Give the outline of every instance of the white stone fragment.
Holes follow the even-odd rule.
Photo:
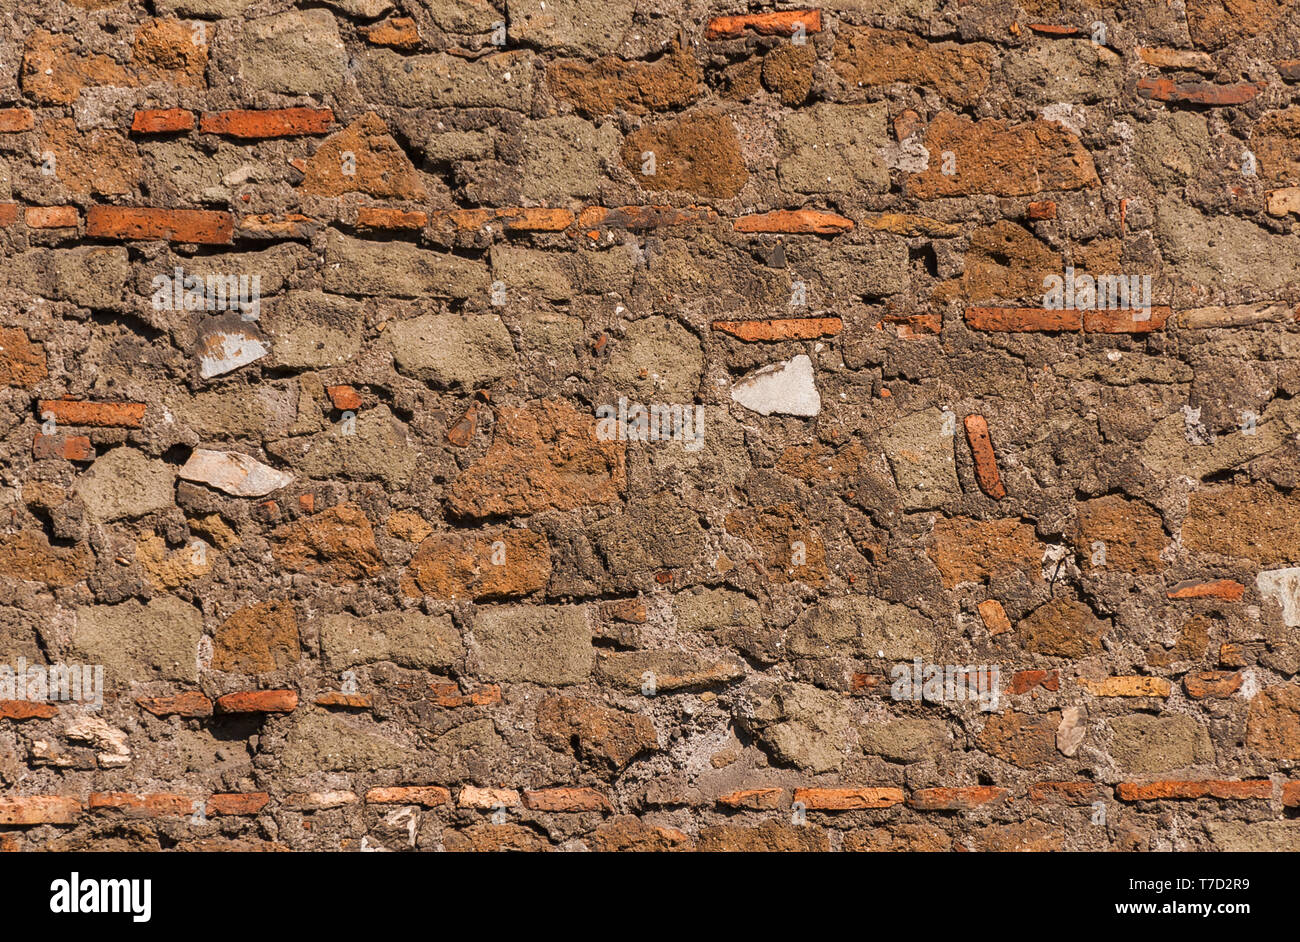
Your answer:
[[[269,353],[269,348],[259,340],[247,334],[237,331],[219,331],[206,336],[200,356],[200,374],[202,378],[209,378],[227,373],[257,360]]]
[[[732,388],[731,398],[746,408],[765,416],[776,413],[799,416],[814,416],[820,413],[821,399],[814,382],[814,374],[810,357],[801,354],[790,360],[764,367],[740,379]]]
[[[223,452],[196,448],[178,474],[182,479],[207,484],[237,497],[260,497],[286,486],[293,481],[292,475],[272,468],[249,456],[233,452]]]

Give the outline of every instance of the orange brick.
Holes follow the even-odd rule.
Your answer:
[[[601,610],[606,616],[615,620],[628,623],[645,624],[647,617],[647,613],[644,600],[640,598],[633,598],[629,599],[619,599],[602,603]]]
[[[290,213],[280,216],[273,214],[262,214],[246,215],[239,218],[238,233],[242,238],[259,239],[309,239],[320,226],[320,221],[303,215]]]
[[[978,486],[989,497],[995,500],[1000,500],[1006,496],[1006,490],[1000,480],[1000,475],[987,423],[983,415],[973,414],[965,418],[964,423],[968,445],[971,452]]]
[[[524,790],[523,797],[524,806],[532,810],[551,812],[606,812],[614,810],[606,796],[593,788],[576,788],[558,787],[533,791]]]
[[[347,694],[339,692],[329,692],[319,696],[315,701],[315,705],[329,708],[368,709],[372,708],[372,698],[368,696],[359,694]]]
[[[287,689],[273,690],[245,691],[228,694],[217,699],[216,704],[218,712],[227,713],[286,713],[294,711],[298,704],[298,696],[295,691]]]
[[[422,211],[408,211],[394,208],[366,206],[358,208],[358,227],[375,230],[422,230],[428,221],[428,215]]]
[[[855,672],[851,678],[850,688],[852,693],[856,695],[866,695],[881,691],[885,686],[885,676],[863,672]]]
[[[793,36],[801,23],[806,34],[821,32],[821,12],[815,8],[767,13],[721,16],[711,19],[706,30],[706,40],[737,38],[747,29],[762,35]]]
[[[1055,201],[1049,200],[1030,202],[1028,205],[1028,218],[1032,220],[1044,220],[1055,219],[1057,215],[1057,205]]]
[[[292,107],[282,109],[260,110],[233,110],[203,114],[200,119],[199,128],[201,132],[246,139],[256,139],[323,134],[328,133],[334,122],[332,109],[318,109],[306,107]]]
[[[49,415],[53,415],[57,425],[103,427],[139,428],[146,409],[146,403],[116,402],[95,402],[82,400],[65,399],[61,400],[38,400],[38,416],[43,420]]]
[[[280,809],[300,812],[325,810],[355,804],[358,800],[356,794],[350,791],[337,790],[286,794],[279,803]]]
[[[367,40],[372,44],[403,49],[413,49],[419,47],[420,41],[417,25],[414,20],[408,17],[395,17],[373,26],[361,28]]]
[[[62,796],[44,795],[18,797],[0,798],[0,825],[25,826],[44,824],[71,824],[76,822],[82,810],[80,802],[76,799]]]
[[[977,607],[980,615],[991,636],[1011,631],[1011,624],[1002,604],[997,599],[988,599],[979,603]]]
[[[436,807],[447,803],[451,800],[450,790],[436,786],[402,786],[400,787],[384,787],[370,789],[365,796],[366,802],[377,804],[417,804],[426,807]]]
[[[1159,800],[1191,800],[1205,798],[1242,800],[1251,799],[1270,799],[1273,793],[1273,783],[1266,779],[1243,781],[1159,781],[1145,784],[1131,783],[1120,783],[1117,787],[1117,793],[1120,799],[1127,802]]]
[[[1190,673],[1183,678],[1184,689],[1188,696],[1193,699],[1226,698],[1231,696],[1239,690],[1243,680],[1241,672],[1217,671],[1201,671]]]
[[[779,210],[766,213],[743,216],[737,219],[734,224],[735,231],[746,233],[837,234],[853,230],[854,224],[850,219],[836,214],[812,210]]]
[[[1168,697],[1171,692],[1171,684],[1166,678],[1130,675],[1131,676],[1115,676],[1099,680],[1079,679],[1079,685],[1094,695],[1100,697]]]
[[[0,720],[23,721],[33,719],[48,719],[58,715],[58,708],[52,704],[25,700],[0,700]]]
[[[88,436],[62,435],[45,435],[37,433],[33,440],[33,457],[38,460],[51,459],[60,459],[72,461],[92,461],[96,456],[95,450]]]
[[[188,110],[178,108],[161,110],[141,110],[135,112],[131,128],[134,133],[175,133],[193,130],[195,126],[194,114]]]
[[[807,318],[776,318],[756,320],[715,321],[711,324],[713,329],[736,337],[747,342],[773,342],[791,340],[813,339],[838,335],[842,331],[843,323],[841,318],[832,316]]]
[[[269,794],[262,792],[250,793],[227,793],[215,794],[210,797],[206,806],[206,814],[212,816],[247,816],[254,815],[261,811],[269,801]]]
[[[741,790],[729,793],[718,798],[716,803],[724,807],[749,810],[773,810],[781,808],[785,790],[781,788],[773,787]]]
[[[903,801],[905,797],[903,789],[892,787],[851,787],[847,788],[801,788],[794,790],[794,803],[801,803],[809,810],[841,811],[890,807]]]
[[[25,223],[30,228],[76,228],[79,222],[79,212],[75,206],[54,206],[52,207],[28,207],[25,211]]]
[[[1171,313],[1170,308],[1152,306],[1148,320],[1136,320],[1134,310],[1100,310],[1052,309],[1037,307],[968,307],[965,312],[966,323],[971,329],[999,332],[1078,331],[1105,333],[1146,333],[1162,329]]]
[[[564,231],[574,222],[574,215],[570,210],[558,208],[516,208],[450,210],[434,212],[431,216],[433,226],[454,231],[473,232],[497,222],[504,231]]]
[[[17,220],[19,207],[17,203],[0,203],[0,227],[5,227],[11,225]]]
[[[0,110],[0,133],[14,133],[29,130],[34,127],[34,115],[28,108],[9,108]]]
[[[163,240],[186,243],[207,244],[228,244],[232,241],[233,221],[229,213],[220,211],[95,205],[90,208],[87,215],[86,235],[91,238],[104,238],[126,240]]]
[[[506,788],[483,788],[472,786],[463,786],[460,792],[458,802],[459,806],[485,810],[491,810],[500,805],[507,807],[517,807],[520,803],[520,795],[517,790]]]
[[[1244,585],[1228,578],[1209,582],[1182,582],[1167,592],[1167,599],[1216,598],[1231,601],[1239,601],[1244,593]]]
[[[326,387],[326,392],[336,410],[360,410],[362,403],[360,396],[351,385],[334,385]]]
[[[1282,795],[1282,802],[1285,807],[1300,807],[1300,781],[1291,781],[1283,784]]]
[[[188,815],[194,812],[196,803],[199,799],[172,793],[160,793],[140,794],[125,792],[96,792],[90,794],[87,808],[91,811],[117,811],[133,817],[155,817]]]
[[[907,804],[916,810],[969,810],[983,805],[996,803],[1005,800],[1008,794],[1007,789],[993,786],[970,786],[968,787],[938,787],[921,789],[913,792]]]
[[[205,717],[213,714],[213,702],[200,691],[187,691],[176,695],[165,697],[139,698],[135,701],[141,708],[154,715],[162,717],[174,715],[185,717]]]

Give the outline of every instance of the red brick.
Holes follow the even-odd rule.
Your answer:
[[[0,700],[0,720],[23,721],[33,719],[50,719],[58,714],[58,708],[52,704],[25,700]]]
[[[730,808],[748,810],[773,810],[781,808],[785,790],[779,787],[739,790],[717,798],[717,804]]]
[[[96,452],[88,436],[64,435],[44,435],[38,432],[33,439],[33,457],[38,460],[51,459],[60,459],[72,461],[92,461],[96,456]]]
[[[0,203],[0,227],[5,227],[13,224],[17,220],[19,212],[19,207],[17,203]]]
[[[1268,85],[1263,82],[1249,83],[1245,82],[1228,85],[1220,85],[1204,82],[1178,82],[1165,78],[1143,78],[1137,82],[1137,91],[1142,97],[1161,101],[1216,106],[1226,106],[1243,104],[1252,100]]]
[[[1000,500],[1006,496],[1006,490],[1000,480],[1000,475],[987,423],[983,415],[973,414],[965,417],[964,424],[968,443],[972,456],[978,486],[989,497],[995,500]]]
[[[762,35],[793,36],[798,24],[802,24],[806,34],[821,32],[821,10],[805,9],[769,13],[720,16],[710,19],[706,31],[706,39],[714,40],[740,37],[746,29]]]
[[[87,808],[91,811],[117,811],[133,817],[153,817],[190,815],[195,811],[195,803],[201,799],[170,793],[159,793],[141,794],[125,792],[96,792],[90,794]]]
[[[0,133],[14,133],[29,130],[34,127],[34,115],[28,108],[9,108],[0,110]]]
[[[213,702],[200,691],[194,690],[167,697],[143,697],[136,700],[137,705],[151,714],[162,717],[174,715],[185,717],[205,717],[213,714]]]
[[[357,410],[361,408],[362,402],[360,396],[351,385],[335,385],[326,387],[326,392],[336,410]]]
[[[1028,24],[1028,29],[1037,34],[1054,37],[1070,37],[1078,35],[1080,31],[1077,27],[1061,24],[1054,24],[1036,23],[1034,24]]]
[[[261,110],[233,110],[202,114],[198,128],[202,132],[246,139],[254,139],[323,134],[328,133],[334,122],[333,110],[304,107],[292,107],[283,109]]]
[[[86,233],[87,237],[127,240],[163,240],[186,243],[207,244],[228,244],[232,241],[233,221],[229,213],[220,211],[95,205],[88,210]]]
[[[227,793],[215,794],[210,797],[206,806],[206,814],[212,816],[247,816],[254,815],[261,811],[269,801],[269,795],[264,792],[253,792],[251,793]]]
[[[1097,783],[1084,781],[1048,781],[1031,784],[1028,790],[1028,797],[1034,802],[1052,802],[1059,801],[1069,804],[1088,804],[1103,797],[1101,787]]]
[[[903,801],[905,797],[903,789],[892,787],[849,787],[847,788],[799,788],[794,791],[794,802],[803,804],[806,809],[832,811],[869,809],[890,807]]]
[[[79,222],[79,212],[75,206],[34,207],[25,209],[25,224],[30,228],[76,228]]]
[[[1032,220],[1044,220],[1055,219],[1057,216],[1057,205],[1055,201],[1049,200],[1029,202],[1027,209],[1028,218]]]
[[[591,206],[584,209],[577,216],[576,225],[579,230],[593,230],[601,227],[637,231],[671,226],[696,225],[716,221],[718,215],[712,209],[701,207],[683,209],[667,206],[650,205],[613,207]],[[594,239],[600,234],[587,233]]]
[[[190,110],[176,108],[176,109],[142,110],[135,112],[131,128],[133,132],[150,134],[155,133],[173,133],[191,131],[195,126],[194,114]]]
[[[1240,689],[1243,680],[1241,672],[1219,671],[1200,671],[1187,674],[1183,680],[1183,685],[1188,697],[1193,699],[1228,698]]]
[[[118,402],[97,402],[81,400],[65,399],[61,400],[38,400],[38,415],[43,421],[47,413],[53,415],[57,425],[98,427],[139,428],[146,409],[146,403]]]
[[[428,222],[428,215],[421,211],[408,211],[394,208],[366,206],[358,208],[358,227],[373,230],[422,230]]]
[[[71,824],[76,822],[82,810],[80,802],[74,798],[50,795],[37,795],[20,797],[0,798],[0,825],[28,826],[43,824]]]
[[[729,334],[747,342],[770,342],[811,339],[838,335],[843,329],[842,318],[832,316],[805,318],[776,318],[756,320],[715,321],[711,324],[713,329]]]
[[[1300,807],[1300,781],[1291,781],[1283,784],[1282,795],[1282,802],[1285,807]]]
[[[524,790],[523,799],[525,807],[533,810],[551,812],[605,812],[614,810],[606,796],[593,788],[575,788],[559,787],[533,791]]]
[[[810,210],[779,210],[770,212],[739,217],[734,224],[735,231],[747,233],[787,233],[836,234],[852,230],[855,224],[847,218],[833,213]]]
[[[1041,686],[1045,689],[1051,691],[1059,690],[1060,679],[1058,670],[1026,670],[1016,672],[1013,676],[1007,691],[1010,695],[1021,695]]]
[[[1273,783],[1266,779],[1246,781],[1159,781],[1145,784],[1131,783],[1120,783],[1117,787],[1118,798],[1127,802],[1158,800],[1190,800],[1204,798],[1245,800],[1250,799],[1270,799],[1273,794]]]
[[[993,786],[971,786],[967,787],[939,787],[916,790],[908,800],[908,806],[918,810],[970,810],[979,806],[1003,801],[1008,795],[1007,789]]]
[[[298,706],[298,696],[295,691],[287,689],[274,690],[244,691],[221,696],[216,702],[217,712],[228,713],[290,713]]]
[[[1216,598],[1231,601],[1239,601],[1244,593],[1244,586],[1236,581],[1227,579],[1223,579],[1207,582],[1196,582],[1192,581],[1180,583],[1168,591],[1167,596],[1170,599]]]
[[[383,787],[370,789],[365,796],[366,802],[376,804],[416,804],[426,807],[434,807],[446,804],[452,799],[449,789],[436,786],[400,786],[398,787]]]

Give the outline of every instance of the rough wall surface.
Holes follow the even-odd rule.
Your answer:
[[[634,0],[53,0],[0,13],[0,653],[11,668],[0,704],[0,847],[11,849],[771,850],[1300,849],[1300,408],[1300,6],[1288,1],[834,0],[818,9]],[[102,666],[103,704],[41,700],[14,675],[20,665]]]

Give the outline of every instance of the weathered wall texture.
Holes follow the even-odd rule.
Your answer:
[[[48,0],[0,13],[0,652],[6,665],[102,665],[104,706],[34,702],[13,684],[0,702],[0,846],[11,849],[106,848],[476,849],[1300,849],[1300,445],[1300,10],[1293,1],[835,0],[819,9],[729,7],[688,0]],[[631,442],[617,428],[620,406],[692,406],[690,436]],[[983,685],[997,667],[1000,696],[977,701],[937,684],[900,700],[899,671],[934,667]],[[1102,276],[1150,277],[1149,305],[1087,291]],[[204,292],[226,277],[257,277],[257,306]],[[1046,297],[1052,276],[1071,278],[1069,298]]]

